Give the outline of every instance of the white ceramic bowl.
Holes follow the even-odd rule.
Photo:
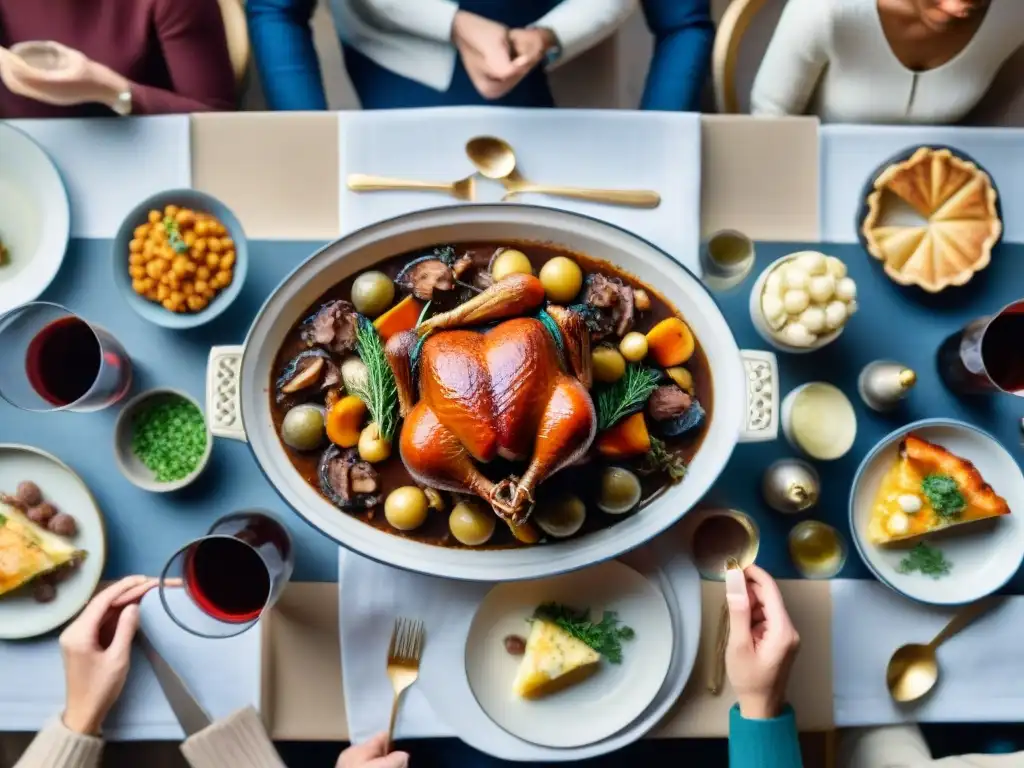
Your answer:
[[[853,427],[849,434],[844,436],[837,434],[837,437],[845,441],[841,449],[827,456],[816,456],[810,453],[798,440],[793,427],[792,414],[794,405],[799,395],[812,385],[826,385],[836,390],[839,388],[826,382],[808,382],[793,389],[783,399],[781,407],[781,427],[786,440],[794,450],[807,457],[819,461],[827,461],[836,460],[847,454],[855,442],[857,428],[856,413],[851,402],[844,392],[838,391],[847,401],[853,414]]]
[[[820,335],[812,345],[807,347],[800,347],[791,345],[781,340],[768,324],[764,317],[761,307],[761,301],[768,275],[779,266],[797,257],[800,253],[794,253],[777,259],[770,264],[760,273],[751,290],[749,302],[749,311],[752,322],[759,335],[768,343],[780,351],[795,354],[806,354],[822,348],[840,336],[844,329],[845,325],[837,330],[827,334]]]
[[[699,279],[658,248],[625,230],[589,217],[545,207],[483,204],[423,210],[371,225],[322,248],[287,276],[257,315],[242,347],[214,347],[207,382],[207,412],[213,434],[247,440],[261,470],[286,502],[319,531],[361,555],[398,567],[447,578],[500,581],[548,577],[614,558],[653,538],[678,520],[704,496],[724,468],[737,442],[775,439],[778,425],[778,393],[774,354],[740,351],[721,311]],[[274,431],[268,387],[274,373],[275,356],[294,324],[304,318],[326,288],[393,255],[451,242],[526,241],[550,243],[612,263],[658,291],[684,316],[702,347],[712,372],[714,406],[704,439],[685,480],[670,487],[642,510],[607,528],[552,544],[499,550],[451,549],[389,534],[335,508],[294,469]]]
[[[140,393],[128,401],[121,410],[115,424],[115,443],[114,450],[116,463],[122,474],[136,486],[150,492],[163,493],[179,490],[193,483],[207,466],[212,451],[213,437],[207,429],[206,449],[197,466],[189,475],[176,481],[164,482],[157,481],[153,472],[141,462],[132,450],[132,423],[135,416],[143,406],[148,406],[162,399],[178,398],[191,402],[202,414],[203,410],[197,401],[186,393],[176,389],[156,388]]]
[[[904,426],[883,438],[864,458],[854,478],[849,499],[849,510],[852,538],[863,561],[881,582],[909,598],[936,605],[955,605],[973,602],[1000,589],[1016,574],[1024,559],[1024,476],[1014,458],[994,437],[967,423],[949,419],[927,419]],[[968,523],[922,539],[939,548],[952,564],[950,575],[936,579],[916,573],[900,573],[899,566],[913,542],[904,546],[877,547],[866,538],[874,500],[885,473],[897,459],[899,443],[911,432],[971,461],[996,492],[1007,500],[1012,513],[994,520]]]

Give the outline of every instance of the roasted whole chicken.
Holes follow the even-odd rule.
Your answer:
[[[513,273],[454,309],[429,318],[415,329],[390,337],[385,352],[397,382],[400,408],[404,420],[399,441],[401,458],[411,475],[426,486],[483,497],[521,541],[537,541],[537,533],[529,522],[537,486],[556,472],[580,459],[589,449],[596,433],[597,418],[589,390],[591,382],[590,335],[584,318],[577,310],[553,305],[541,310],[546,295],[539,280],[531,275]],[[500,457],[526,465],[521,477],[513,475],[493,483],[478,466]]]

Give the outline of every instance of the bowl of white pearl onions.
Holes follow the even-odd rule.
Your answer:
[[[756,329],[766,341],[781,351],[796,353],[806,353],[822,348],[840,335],[850,317],[857,311],[857,285],[847,274],[847,267],[840,259],[814,251],[804,251],[787,255],[771,263],[760,275],[755,283],[750,296],[750,315]]]

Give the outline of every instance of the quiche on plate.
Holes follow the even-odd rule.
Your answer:
[[[868,540],[877,545],[885,545],[910,539],[954,526],[1010,514],[1006,500],[997,494],[971,462],[941,447],[909,433],[900,444],[898,458],[884,475],[873,505],[868,530]]]
[[[525,650],[513,683],[513,689],[516,695],[529,699],[541,698],[580,682],[597,670],[602,656],[595,650],[554,623],[534,618],[531,631],[527,639]]]
[[[85,553],[58,536],[38,526],[15,507],[0,504],[0,598],[38,578],[84,558]]]
[[[992,249],[1003,232],[997,208],[997,194],[989,176],[973,163],[957,156],[948,149],[921,147],[907,160],[890,165],[877,177],[867,199],[867,212],[861,228],[869,253],[884,263],[885,273],[898,284],[918,286],[929,292],[937,292],[951,285],[964,285],[977,272],[989,264]],[[919,225],[900,225],[888,223],[886,214],[891,200],[890,195],[901,199],[923,219]]]

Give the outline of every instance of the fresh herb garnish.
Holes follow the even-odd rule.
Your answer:
[[[7,519],[3,514],[0,514],[0,526],[2,526],[6,523]]]
[[[656,387],[661,375],[657,370],[633,364],[627,366],[625,373],[618,381],[598,391],[596,399],[597,421],[598,431],[602,431],[612,426],[622,419],[642,409]]]
[[[165,217],[163,221],[163,225],[168,237],[168,241],[172,249],[179,254],[183,254],[189,252],[189,247],[185,242],[181,236],[177,221],[171,217]]]
[[[922,490],[938,515],[948,518],[956,518],[966,506],[966,500],[954,478],[944,474],[930,474],[923,479]]]
[[[372,419],[376,423],[381,438],[390,442],[394,437],[398,426],[398,397],[396,380],[385,355],[384,346],[378,331],[366,317],[358,315],[356,335],[359,356],[367,368],[368,375],[365,382],[354,388],[353,394],[361,398],[366,404]]]
[[[605,611],[599,623],[591,622],[589,609],[579,610],[557,603],[544,603],[535,610],[534,618],[551,622],[605,657],[610,663],[619,664],[622,660],[622,641],[634,639],[635,631],[627,626],[621,626],[616,613],[612,611]]]
[[[688,468],[684,458],[679,452],[669,450],[665,442],[655,437],[650,437],[651,448],[644,457],[639,469],[642,474],[650,474],[661,471],[666,473],[672,483],[680,482],[686,475]]]
[[[953,564],[946,559],[942,551],[922,542],[916,545],[901,562],[898,569],[900,573],[907,574],[919,572],[923,575],[938,579],[949,574]]]

